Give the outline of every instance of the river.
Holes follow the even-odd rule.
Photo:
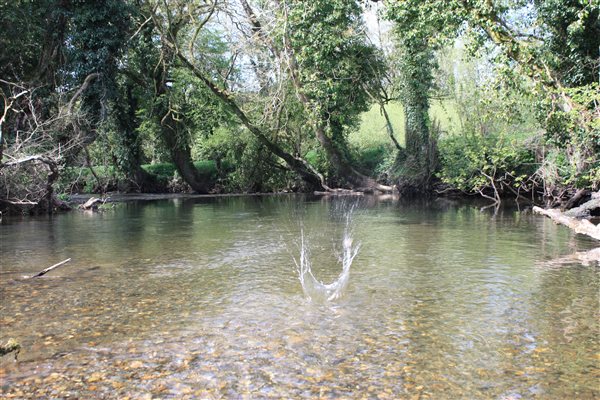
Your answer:
[[[17,361],[10,354],[0,359],[0,394],[5,398],[226,399],[311,398],[340,399],[592,399],[600,397],[599,294],[599,268],[568,258],[573,253],[594,248],[594,242],[546,219],[508,207],[482,210],[476,205],[450,201],[404,202],[388,197],[319,198],[295,196],[265,196],[261,197],[193,198],[121,203],[101,213],[74,212],[47,217],[5,218],[0,227],[0,342],[12,337],[23,345]],[[340,276],[346,244],[356,250],[343,291],[332,299],[313,297],[301,283],[298,263],[303,250],[309,257],[315,280],[328,284]],[[40,278],[23,279],[67,257],[73,260]]]

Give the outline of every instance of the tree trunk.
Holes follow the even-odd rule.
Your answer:
[[[116,108],[116,118],[121,134],[119,137],[120,141],[119,145],[122,147],[126,155],[119,165],[122,171],[134,185],[136,190],[142,192],[151,192],[156,190],[156,182],[153,181],[153,176],[148,173],[141,167],[142,163],[142,153],[138,131],[140,125],[140,121],[136,114],[138,108],[138,101],[133,92],[134,85],[129,79],[125,84],[124,91],[121,95],[121,102]],[[144,81],[137,82],[141,89],[147,86]],[[126,76],[130,79],[130,74]]]
[[[181,124],[173,114],[170,105],[170,100],[168,94],[169,88],[167,84],[172,63],[177,55],[178,49],[174,49],[170,42],[165,37],[163,38],[161,64],[155,71],[154,81],[156,97],[153,114],[160,117],[160,132],[161,136],[168,148],[173,162],[182,178],[196,192],[202,194],[208,193],[207,183],[201,176],[193,164],[190,147],[188,142],[181,132]],[[177,28],[173,28],[176,30],[170,33],[172,37],[176,37],[177,33]]]
[[[405,116],[405,140],[406,157],[402,164],[403,173],[401,177],[402,182],[401,186],[410,186],[411,191],[423,192],[429,189],[434,161],[430,141],[429,92],[433,81],[431,64],[433,57],[433,53],[426,43],[425,39],[412,38],[408,40],[400,39],[401,58],[400,71],[402,79],[401,97]]]
[[[177,128],[177,123],[170,114],[161,124],[161,136],[169,148],[171,158],[183,180],[196,192],[202,194],[208,193],[208,184],[207,180],[203,178],[195,167],[192,160],[190,147],[185,140],[179,140]]]
[[[389,136],[395,147],[399,152],[403,152],[404,150],[397,140],[395,136],[393,127],[388,113],[383,102],[379,102],[381,112],[385,119],[386,123],[386,130]]]
[[[52,214],[54,210],[54,190],[53,186],[54,182],[58,179],[59,175],[58,166],[54,160],[47,158],[40,159],[47,165],[50,171],[47,177],[46,193],[45,197],[47,204],[47,209],[49,214]]]
[[[228,108],[233,114],[237,116],[244,126],[271,152],[283,160],[291,170],[295,172],[306,182],[314,188],[329,190],[322,176],[302,158],[294,157],[268,138],[262,130],[252,123],[248,117],[231,96],[226,91],[221,89],[213,82],[205,76],[203,72],[187,59],[182,53],[178,51],[177,55],[183,64]]]
[[[428,155],[429,130],[428,123],[429,118],[427,105],[423,104],[423,100],[421,95],[416,95],[405,99],[405,103],[403,106],[405,117],[405,130],[406,154],[414,160],[418,169],[416,172],[427,176],[429,174]]]

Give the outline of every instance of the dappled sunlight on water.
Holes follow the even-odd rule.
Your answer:
[[[598,267],[566,262],[557,267],[550,261],[593,247],[593,243],[539,217],[502,210],[496,216],[472,206],[440,202],[413,205],[367,197],[355,203],[351,221],[341,217],[349,199],[304,199],[293,197],[194,199],[119,205],[115,210],[93,216],[75,213],[53,217],[6,221],[0,228],[0,327],[0,341],[16,337],[24,347],[17,363],[8,355],[0,360],[0,388],[3,398],[283,398],[496,399],[565,398],[589,399],[598,397]],[[301,231],[310,245],[311,272],[318,282],[335,283],[344,271],[344,257],[355,254],[341,297],[327,301],[310,301],[302,287],[295,264],[302,248]],[[69,256],[73,261],[38,280],[20,279]]]

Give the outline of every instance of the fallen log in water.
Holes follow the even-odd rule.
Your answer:
[[[543,209],[537,206],[532,208],[534,212],[547,216],[557,223],[568,227],[578,233],[587,235],[595,239],[600,240],[600,226],[594,224],[586,219],[577,219],[566,214],[557,209]]]
[[[563,213],[567,216],[574,218],[586,218],[599,210],[600,210],[600,197],[596,198],[593,198],[589,201],[577,207],[568,210]]]
[[[71,257],[67,259],[62,261],[49,267],[30,277],[29,278],[29,279],[38,277],[42,276],[51,271],[71,261]]]

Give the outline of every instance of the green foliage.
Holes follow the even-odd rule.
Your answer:
[[[390,2],[389,16],[403,33],[402,40],[413,40],[416,49],[435,48],[462,32],[469,33],[467,43],[472,55],[483,54],[492,65],[485,68],[494,72],[495,82],[476,83],[475,90],[462,90],[467,95],[457,99],[463,110],[463,126],[466,132],[477,133],[483,137],[502,135],[513,138],[517,136],[531,136],[531,130],[522,131],[519,126],[534,125],[531,121],[533,102],[530,96],[523,96],[523,90],[536,93],[539,105],[538,115],[548,141],[548,152],[544,156],[542,174],[551,170],[552,174],[543,178],[556,184],[598,188],[598,134],[597,123],[598,87],[591,86],[597,81],[600,40],[599,7],[597,1],[558,0],[526,2],[470,2],[433,0],[425,1],[408,0],[400,2]],[[490,168],[506,168],[500,160],[518,163],[521,158],[508,155],[494,161],[490,160],[487,167],[471,156],[466,158],[465,172],[479,170],[483,174]],[[456,173],[456,168],[450,168],[454,172],[445,174],[446,180],[462,185]],[[483,175],[476,183],[470,177],[468,187],[481,188],[481,181],[491,181]],[[459,159],[453,160],[446,151],[445,167],[451,164],[457,167]],[[475,148],[485,151],[486,147],[474,141]],[[446,80],[455,85],[456,72],[452,70],[452,79]],[[524,76],[531,80],[529,84],[523,82]],[[426,42],[419,45],[418,41],[424,38]],[[495,94],[507,94],[499,99]],[[443,144],[453,146],[452,140]],[[497,85],[505,89],[499,92]]]
[[[83,94],[82,99],[83,107],[88,113],[88,117],[101,122],[107,118],[108,112],[107,101],[117,95],[116,81],[117,65],[122,55],[129,37],[131,24],[131,8],[125,0],[109,0],[100,2],[92,0],[76,0],[58,5],[57,12],[63,12],[68,22],[67,39],[68,45],[65,46],[66,63],[65,68],[65,82],[72,87],[80,86],[89,74],[99,73],[100,77],[94,80],[90,86]]]
[[[109,78],[115,75],[117,61],[122,52],[130,27],[130,14],[131,10],[127,2],[120,0],[109,0],[100,2],[91,0],[75,0],[70,2],[64,11],[69,18],[70,24],[68,55],[71,72],[81,80],[93,72],[100,72]]]
[[[343,124],[350,123],[347,119],[367,110],[369,99],[364,89],[374,84],[382,67],[380,56],[374,46],[366,44],[364,34],[361,33],[361,10],[357,2],[342,0],[318,0],[309,2],[297,2],[291,6],[288,15],[290,40],[299,64],[304,93],[313,101],[316,112],[332,115]]]
[[[536,135],[542,129],[535,117],[535,104],[536,98],[532,94],[532,84],[510,70],[502,66],[481,72],[481,64],[485,64],[485,58],[464,60],[464,55],[460,51],[455,57],[459,59],[459,63],[451,59],[449,63],[456,80],[450,93],[453,97],[458,119],[460,123],[460,129],[453,132],[484,135],[493,134],[500,134],[514,138],[522,139]]]
[[[101,193],[112,190],[118,190],[120,181],[122,183],[123,177],[116,168],[109,166],[97,166],[93,168],[96,177],[88,167],[65,167],[62,171],[56,185],[56,192],[66,196],[76,193]]]
[[[528,181],[537,168],[533,152],[525,147],[523,143],[516,140],[507,140],[504,136],[494,135],[461,135],[446,138],[441,142],[439,147],[441,163],[441,169],[437,176],[444,182],[466,192],[473,193],[482,192],[488,190],[494,186],[501,192],[509,186],[515,190],[529,190]]]
[[[156,176],[160,179],[165,181],[170,179],[174,176],[176,172],[176,168],[174,164],[170,163],[157,163],[155,164],[148,164],[142,166],[147,172]]]
[[[289,172],[280,165],[278,160],[259,143],[257,139],[242,128],[234,128],[228,129],[222,128],[217,130],[210,136],[197,142],[195,152],[197,157],[210,160],[215,167],[219,185],[225,190],[231,192],[269,192],[288,187],[290,179]]]
[[[596,1],[566,0],[535,0],[538,23],[546,28],[546,38],[542,44],[546,60],[555,73],[560,74],[559,78],[565,85],[570,87],[590,84],[598,81],[598,62],[600,42],[600,4]]]
[[[168,96],[171,110],[177,114],[177,118],[186,134],[179,139],[185,141],[180,144],[190,145],[194,142],[195,138],[208,137],[221,125],[228,123],[230,116],[219,101],[210,92],[188,69],[181,68],[177,68],[173,70],[171,77],[173,81]]]
[[[473,58],[465,59],[462,49],[454,49],[451,56],[447,53],[443,56],[447,64],[440,69],[439,74],[451,74],[454,78],[453,84],[448,88],[448,94],[453,96],[458,118],[460,122],[460,129],[443,134],[439,143],[440,169],[437,175],[443,182],[466,192],[482,192],[495,198],[513,190],[519,192],[532,190],[533,182],[536,178],[539,165],[533,154],[540,148],[540,127],[534,116],[535,98],[531,95],[532,85],[501,64],[495,68],[481,71],[481,65],[486,63],[486,58]]]
[[[458,34],[458,28],[464,23],[466,16],[466,12],[460,0],[430,0],[426,1],[420,0],[405,0],[403,1],[388,1],[387,18],[395,22],[397,28],[401,29],[404,41],[415,43],[427,40],[424,46],[434,49],[438,48],[442,45],[447,43]]]
[[[25,81],[39,75],[38,64],[45,42],[48,38],[45,35],[48,24],[57,21],[52,21],[51,11],[54,1],[50,0],[44,1],[16,0],[14,1],[4,1],[0,2],[0,48],[0,78],[7,80]]]
[[[384,66],[382,56],[376,47],[368,43],[365,37],[360,5],[356,2],[344,0],[318,0],[309,2],[292,2],[289,7],[286,27],[291,48],[293,48],[299,72],[300,90],[310,104],[306,107],[305,114],[312,123],[324,124],[335,149],[325,148],[331,163],[337,168],[341,167],[335,159],[339,156],[342,160],[348,156],[347,141],[347,133],[359,123],[359,115],[369,109],[371,100],[368,91],[379,87]]]
[[[546,139],[549,145],[553,147],[555,152],[563,152],[559,156],[554,158],[558,175],[554,183],[565,185],[573,185],[580,188],[587,188],[597,189],[600,185],[600,116],[597,112],[600,108],[600,86],[597,82],[591,84],[565,89],[566,94],[570,97],[577,106],[567,111],[553,108],[551,99],[547,97],[541,107],[542,113],[547,116],[545,122],[546,130]]]
[[[242,17],[234,33],[216,15],[196,33],[194,25],[209,13],[209,3],[180,0],[169,2],[17,0],[0,2],[0,76],[5,82],[0,82],[0,91],[7,98],[29,88],[36,89],[14,102],[2,125],[3,161],[30,155],[48,155],[56,158],[62,175],[56,185],[62,192],[119,189],[132,182],[141,190],[146,173],[156,177],[163,189],[178,177],[173,161],[189,182],[196,181],[191,159],[200,176],[196,186],[203,186],[202,179],[227,191],[269,191],[298,186],[288,169],[296,156],[303,156],[333,184],[351,182],[342,176],[354,170],[382,176],[391,170],[427,181],[435,166],[437,132],[441,134],[441,179],[465,191],[524,190],[542,176],[545,190],[563,192],[562,186],[600,188],[600,87],[597,81],[600,40],[599,1],[563,0],[504,1],[420,0],[387,1],[387,17],[394,23],[396,52],[384,63],[382,53],[366,37],[360,1],[328,0],[282,2],[250,2],[264,31]],[[21,187],[42,188],[47,174],[42,167],[28,166],[11,176]],[[385,122],[371,96],[386,89],[385,101],[396,137],[406,150],[398,152],[390,141]],[[169,40],[216,86],[211,90],[174,53]],[[100,75],[69,108],[69,99],[92,72]],[[42,136],[32,136],[27,153],[11,153],[32,129]],[[457,37],[468,51],[453,46]],[[224,13],[233,11],[228,3],[222,3]],[[289,154],[286,165],[278,158]],[[84,165],[93,164],[95,175]],[[68,107],[72,115],[62,115]]]
[[[324,150],[320,147],[316,147],[306,152],[304,159],[311,164],[315,168],[323,173],[325,177],[329,177],[335,174],[331,165]]]
[[[393,146],[378,145],[380,146],[373,146],[356,149],[355,153],[353,158],[358,168],[372,176],[377,175],[378,172],[382,170],[382,164],[393,152]]]
[[[430,97],[435,87],[434,74],[437,68],[435,52],[441,45],[457,34],[456,29],[461,18],[455,13],[440,15],[436,10],[438,1],[405,1],[391,3],[386,16],[394,22],[394,35],[396,43],[396,53],[393,58],[393,64],[399,75],[399,81],[395,83],[399,88],[399,96],[404,108],[405,126],[405,154],[398,160],[397,171],[403,175],[400,179],[419,190],[428,188],[433,171],[437,163],[436,158],[435,140],[432,136],[432,122],[430,118]],[[450,8],[458,6],[453,1],[442,5]]]

